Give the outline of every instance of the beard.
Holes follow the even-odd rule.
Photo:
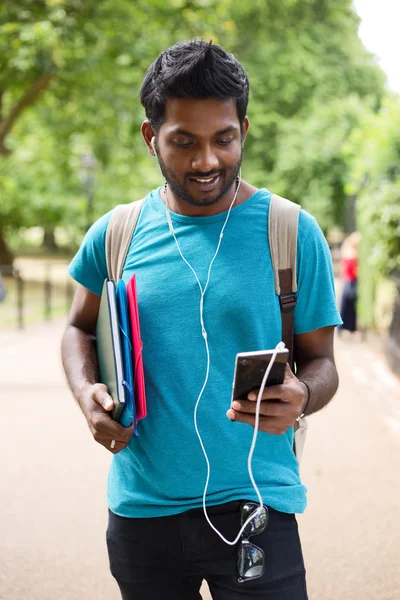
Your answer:
[[[183,179],[178,176],[175,170],[168,167],[161,157],[157,148],[157,156],[159,163],[160,169],[168,185],[175,195],[188,204],[197,207],[206,207],[216,204],[219,200],[225,196],[234,184],[238,176],[241,167],[243,156],[243,151],[241,151],[240,157],[233,167],[217,171],[211,171],[207,173],[194,173],[189,175],[185,175]],[[185,181],[195,177],[210,177],[220,175],[221,183],[218,190],[213,194],[209,194],[203,195],[199,192],[198,196],[193,196],[188,190]]]

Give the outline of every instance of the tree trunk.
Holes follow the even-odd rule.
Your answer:
[[[11,265],[13,264],[14,256],[8,247],[7,244],[4,234],[4,233],[0,228],[0,265]]]
[[[56,242],[54,228],[50,227],[45,227],[44,230],[43,240],[42,247],[43,247],[52,251],[57,250],[58,250],[58,247]]]

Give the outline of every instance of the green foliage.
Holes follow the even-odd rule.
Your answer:
[[[29,119],[22,120],[16,127],[11,139],[12,154],[5,160],[0,161],[0,182],[3,194],[0,209],[0,221],[13,230],[25,225],[54,227],[60,223],[77,219],[77,203],[75,199],[81,195],[81,186],[71,166],[71,155],[67,140],[57,139],[55,131],[49,130],[41,121],[37,114],[32,113]],[[17,142],[23,138],[23,145]]]
[[[336,99],[326,104],[316,103],[307,116],[294,118],[283,124],[277,146],[276,163],[273,174],[276,188],[280,189],[283,195],[299,203],[316,217],[323,230],[327,230],[335,225],[345,228],[346,202],[347,198],[344,187],[348,176],[348,166],[343,152],[349,136],[356,127],[361,116],[367,109],[357,96],[351,95],[341,99]]]
[[[360,233],[369,240],[368,265],[377,272],[383,275],[389,275],[393,270],[400,269],[400,105],[397,98],[387,99],[378,114],[365,115],[360,127],[353,135],[347,151],[352,163],[352,179],[348,186],[349,191],[358,195],[358,218]]]
[[[98,166],[96,177],[96,215],[116,204],[138,197],[150,181],[157,182],[157,169],[146,157],[138,128],[144,116],[138,100],[138,92],[146,68],[162,49],[180,39],[211,35],[215,38],[233,25],[226,18],[227,1],[211,2],[207,0],[175,1],[166,3],[159,0],[132,2],[125,0],[42,0],[4,1],[0,10],[0,235],[26,225],[54,225],[72,223],[81,228],[85,225],[86,201],[81,183],[81,156],[89,151],[96,155]]]
[[[249,113],[252,126],[249,133],[248,165],[255,165],[253,181],[256,185],[265,185],[265,179],[270,175],[273,182],[279,184],[278,191],[286,193],[287,186],[281,179],[279,150],[282,135],[286,140],[283,145],[290,146],[289,136],[293,125],[295,138],[303,121],[304,138],[302,142],[302,148],[310,143],[314,134],[319,138],[315,143],[320,145],[325,123],[309,132],[307,120],[312,119],[317,124],[318,116],[314,119],[315,111],[322,113],[319,120],[332,122],[338,110],[336,100],[341,99],[345,102],[349,95],[366,100],[375,108],[379,106],[383,93],[384,75],[376,65],[372,57],[362,45],[357,35],[358,18],[352,10],[350,0],[338,0],[334,2],[324,2],[313,0],[259,0],[248,4],[235,5],[235,20],[238,28],[235,46],[239,57],[247,67],[252,84],[252,99],[249,109]],[[303,197],[307,192],[307,187],[303,186],[297,193]],[[333,115],[330,119],[326,106],[332,106]],[[331,156],[325,168],[331,168]]]
[[[380,111],[376,114],[365,112],[361,119],[359,127],[355,129],[345,149],[346,159],[350,168],[349,178],[346,188],[348,193],[357,195],[357,227],[361,234],[361,242],[359,262],[359,299],[358,308],[360,323],[364,326],[373,328],[376,324],[376,292],[382,280],[395,270],[400,269],[400,108],[398,98],[393,97],[385,100]]]
[[[116,204],[139,198],[160,181],[157,165],[146,153],[139,130],[144,114],[137,97],[144,72],[161,50],[179,40],[197,37],[212,39],[235,53],[247,69],[252,87],[249,111],[251,126],[246,146],[244,174],[255,185],[268,187],[299,202],[319,219],[324,230],[333,224],[342,224],[345,200],[344,186],[349,166],[342,153],[346,140],[367,105],[375,110],[379,107],[383,93],[384,76],[357,37],[358,19],[351,7],[351,0],[254,0],[250,3],[238,3],[230,0],[44,0],[5,0],[0,7],[0,153],[11,152],[10,156],[0,160],[0,234],[30,225],[85,227],[87,207],[81,181],[81,156],[90,151],[97,159],[95,178],[95,218]]]

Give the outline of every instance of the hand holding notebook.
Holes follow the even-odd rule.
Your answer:
[[[140,333],[139,316],[136,287],[136,278],[134,274],[127,286],[121,279],[118,283],[117,290],[113,281],[105,281],[104,283],[96,332],[100,382],[106,385],[114,402],[113,419],[119,421],[123,426],[128,427],[133,423],[134,431],[138,436],[136,425],[138,420],[146,416],[146,405],[142,351],[142,343]]]

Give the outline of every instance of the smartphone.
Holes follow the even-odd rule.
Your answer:
[[[241,399],[246,400],[249,392],[260,388],[263,379],[275,350],[264,350],[260,351],[237,353],[236,358],[233,387],[232,401],[236,399]],[[277,352],[275,360],[267,380],[266,386],[282,384],[284,380],[286,365],[289,355],[288,349],[284,349]]]

